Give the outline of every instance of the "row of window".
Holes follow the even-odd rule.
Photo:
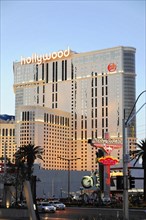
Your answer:
[[[55,124],[66,126],[70,127],[69,126],[69,118],[61,116],[54,115],[52,114],[44,113],[44,122]]]
[[[35,119],[35,115],[34,111],[23,111],[22,113],[21,120],[24,121],[34,121]]]
[[[58,80],[58,62],[56,61],[57,62],[53,62],[52,65],[52,80],[53,82],[57,82]],[[45,80],[47,84],[49,80],[49,63],[46,63],[46,77],[45,76],[45,66],[43,65],[45,65],[43,62],[42,65],[42,80]],[[67,60],[62,60],[62,64],[61,62],[62,68],[62,81],[67,80]],[[36,72],[34,76],[34,80],[37,81],[38,81],[38,64],[36,64],[36,69],[35,73]]]
[[[15,129],[6,129],[8,128],[4,129],[5,128],[1,129],[0,130],[0,136],[15,136]]]

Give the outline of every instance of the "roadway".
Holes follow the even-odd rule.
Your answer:
[[[122,209],[101,208],[84,208],[78,207],[80,208],[74,207],[67,207],[66,210],[62,211],[57,211],[56,213],[48,214],[40,214],[41,220],[114,220],[122,220],[123,218],[123,213]],[[130,209],[129,214],[129,220],[146,220],[146,210]]]
[[[56,213],[40,213],[40,220],[114,220],[123,220],[123,214],[122,209],[104,208],[91,208],[73,207],[67,207],[66,210],[57,210]],[[141,209],[130,209],[129,212],[129,220],[146,220],[146,210]],[[8,218],[0,218],[2,220],[29,220],[29,218],[17,218],[10,217]]]

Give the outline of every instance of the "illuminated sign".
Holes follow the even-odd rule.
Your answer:
[[[121,148],[122,146],[122,140],[120,139],[107,139],[109,140],[101,139],[95,139],[91,140],[91,145],[96,148],[100,148],[104,150],[106,153],[110,154],[112,150]]]
[[[115,63],[110,63],[107,68],[109,72],[113,72],[116,71],[117,67]]]
[[[42,64],[42,63],[57,59],[66,58],[70,55],[70,50],[68,46],[68,49],[63,51],[61,50],[57,52],[49,53],[49,56],[48,54],[38,55],[35,53],[34,55],[33,53],[31,57],[23,58],[21,55],[21,65],[34,63],[38,64]]]
[[[102,157],[98,159],[99,162],[105,165],[114,165],[118,163],[120,161],[118,159],[111,156],[105,156],[107,157]]]

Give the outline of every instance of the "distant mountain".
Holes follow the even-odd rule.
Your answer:
[[[11,120],[15,120],[15,116],[14,115],[0,114],[0,120],[6,120],[4,121]]]

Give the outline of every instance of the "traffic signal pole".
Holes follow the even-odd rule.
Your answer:
[[[129,157],[128,153],[127,136],[127,125],[125,123],[125,117],[123,120],[123,215],[124,213],[123,218],[123,220],[129,220],[129,210],[128,193],[128,167]]]
[[[123,220],[129,220],[129,209],[128,192],[128,169],[129,155],[129,151],[127,141],[127,129],[130,124],[131,121],[136,115],[146,104],[146,101],[135,114],[135,112],[134,112],[136,105],[137,101],[138,101],[142,94],[146,92],[146,90],[140,93],[140,94],[137,98],[129,115],[126,121],[125,118],[125,111],[124,114],[124,118],[122,122],[123,124],[123,181],[124,185],[123,194]]]

